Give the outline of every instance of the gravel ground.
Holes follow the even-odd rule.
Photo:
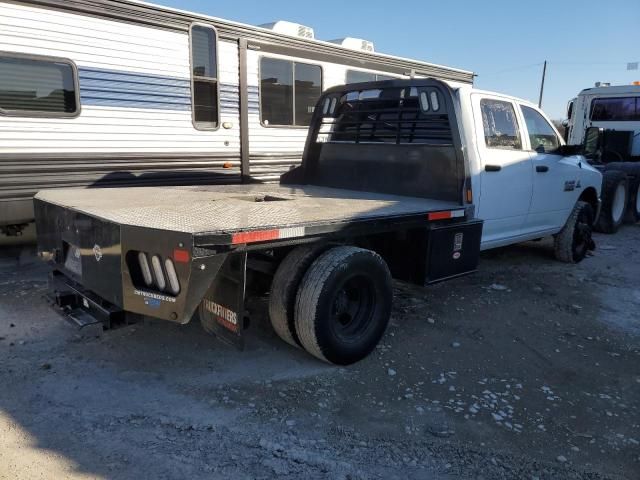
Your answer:
[[[346,369],[327,366],[277,340],[264,317],[264,301],[254,302],[255,317],[245,352],[238,352],[205,334],[196,322],[184,327],[151,321],[108,332],[76,330],[51,311],[42,297],[46,290],[46,270],[28,249],[4,249],[0,254],[0,479],[100,478],[326,478],[439,479],[464,478],[503,479],[640,479],[640,299],[638,254],[640,226],[626,227],[616,236],[597,236],[598,252],[576,267],[553,261],[549,242],[532,243],[483,254],[478,274],[423,289],[397,283],[392,323],[379,348],[367,360]]]

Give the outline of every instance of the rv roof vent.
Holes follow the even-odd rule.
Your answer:
[[[349,49],[358,50],[369,52],[374,52],[374,46],[373,42],[366,40],[351,37],[341,38],[341,39],[332,40],[329,42],[337,44]]]
[[[315,39],[313,28],[288,21],[281,20],[275,22],[259,25],[260,27],[268,29],[281,34],[311,39]]]
[[[609,82],[596,82],[595,85],[595,87],[607,87],[611,86],[611,83]]]

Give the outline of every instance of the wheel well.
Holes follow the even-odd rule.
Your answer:
[[[583,191],[579,198],[579,201],[583,201],[587,202],[593,207],[594,215],[598,208],[598,197],[597,192],[594,188],[590,187]]]

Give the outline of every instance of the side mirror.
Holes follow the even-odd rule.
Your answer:
[[[604,129],[599,127],[590,127],[586,129],[584,138],[583,149],[583,154],[587,157],[596,157],[601,150],[603,145],[604,133]]]
[[[556,151],[554,152],[564,157],[578,155],[583,152],[583,146],[579,145],[560,145]]]
[[[539,144],[535,149],[536,152],[542,154],[546,153],[546,150],[544,146],[545,145]]]

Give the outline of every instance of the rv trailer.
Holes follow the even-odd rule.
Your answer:
[[[42,188],[105,186],[206,184],[277,180],[281,174],[299,164],[314,107],[323,90],[340,84],[396,78],[431,77],[457,84],[472,84],[474,74],[470,72],[374,52],[373,43],[352,38],[330,41],[317,41],[311,28],[282,21],[258,27],[130,0],[29,0],[0,2],[0,232],[15,235],[33,218],[32,196]]]

